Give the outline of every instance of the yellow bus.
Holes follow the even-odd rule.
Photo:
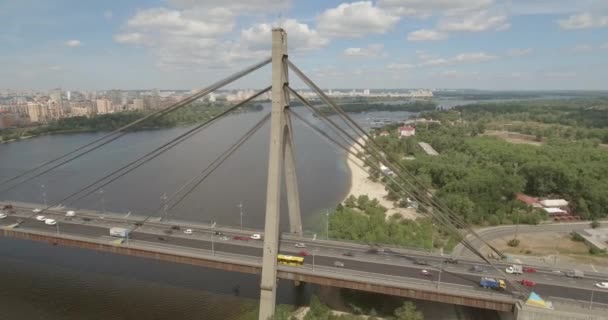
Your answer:
[[[292,266],[299,266],[303,265],[304,259],[303,257],[287,255],[279,254],[277,258],[279,264],[289,265]]]

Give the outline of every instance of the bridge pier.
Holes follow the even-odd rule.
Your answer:
[[[274,315],[276,299],[277,261],[279,242],[280,192],[283,164],[285,168],[285,172],[290,223],[290,232],[301,235],[302,231],[299,204],[299,197],[295,169],[295,158],[293,146],[291,122],[288,115],[289,100],[288,91],[284,89],[288,86],[288,70],[286,65],[287,53],[287,35],[283,29],[278,28],[272,30],[272,104],[270,138],[267,191],[262,269],[259,319],[269,319]]]

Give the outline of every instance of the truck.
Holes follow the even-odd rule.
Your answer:
[[[517,265],[515,264],[510,266],[505,269],[505,272],[509,274],[523,274],[523,268],[521,265]]]
[[[574,278],[583,278],[584,276],[584,275],[583,271],[575,269],[570,269],[566,274],[567,277]]]
[[[111,236],[124,238],[128,238],[129,235],[132,229],[120,227],[113,227],[109,229],[110,235]]]
[[[496,290],[505,290],[506,288],[506,284],[504,280],[485,277],[482,277],[480,281],[480,286],[484,288],[490,288]]]

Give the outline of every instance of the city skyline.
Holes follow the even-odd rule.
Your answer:
[[[254,3],[242,0],[228,2],[179,0],[103,4],[66,0],[53,3],[26,1],[0,4],[0,15],[5,32],[0,36],[5,53],[0,59],[3,66],[0,88],[46,90],[57,87],[90,90],[154,88],[199,88],[218,78],[268,55],[271,27],[280,26],[288,31],[291,58],[325,88],[467,88],[491,90],[605,90],[608,47],[608,3],[590,0],[578,1],[515,0],[509,1],[475,0],[445,1],[441,0],[313,1],[266,0]],[[252,88],[268,81],[270,75],[266,72],[237,83],[233,88]]]

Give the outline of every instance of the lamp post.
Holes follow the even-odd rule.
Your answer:
[[[45,208],[48,206],[47,201],[46,192],[46,188],[44,184],[42,184],[40,185],[42,194],[43,201]]]
[[[243,207],[242,200],[237,207],[239,208],[240,218],[240,228],[242,232],[243,229]]]
[[[161,200],[162,200],[164,204],[163,207],[163,219],[166,219],[167,215],[168,204],[167,202],[168,198],[166,194],[167,193],[163,193],[162,197],[161,195]]]
[[[328,241],[329,237],[329,209],[327,209],[326,214],[326,238]]]
[[[214,244],[214,233],[211,233],[211,243],[212,255],[215,255]]]
[[[100,189],[99,193],[101,197],[102,211],[103,214],[105,214],[105,203],[104,190],[102,189]]]
[[[314,273],[315,265],[315,258],[316,248],[313,248],[312,251],[312,269]]]

